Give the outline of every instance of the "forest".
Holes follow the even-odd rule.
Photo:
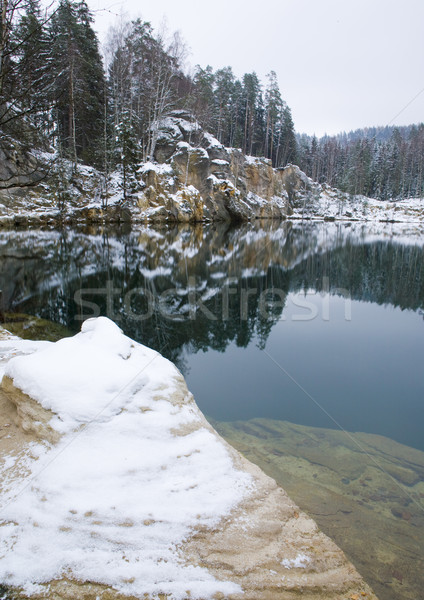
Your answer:
[[[107,177],[115,170],[134,175],[139,165],[153,156],[158,134],[157,123],[177,109],[189,111],[200,124],[226,146],[240,148],[245,154],[269,158],[276,169],[294,163],[313,179],[355,194],[362,194],[380,199],[398,199],[423,196],[424,124],[407,127],[376,128],[325,138],[296,134],[290,108],[283,98],[275,71],[271,71],[262,83],[254,71],[237,78],[230,66],[216,70],[198,65],[189,73],[185,67],[186,45],[179,34],[168,35],[154,31],[150,24],[139,19],[119,23],[110,30],[102,53],[93,25],[93,18],[85,1],[61,0],[46,11],[38,0],[0,0],[0,135],[3,140],[13,139],[29,146],[46,149],[54,148],[57,156],[71,160],[76,169],[79,162],[94,166]]]

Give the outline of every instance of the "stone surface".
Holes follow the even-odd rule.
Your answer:
[[[144,165],[141,170],[144,188],[138,199],[139,216],[151,221],[173,220],[182,222],[215,221],[247,221],[259,218],[284,219],[291,211],[284,181],[289,179],[284,170],[273,170],[269,160],[247,157],[239,150],[225,148],[218,141],[205,131],[186,113],[179,113],[158,122],[158,139],[154,156],[157,162]],[[167,163],[168,168],[161,168],[158,163]]]
[[[356,221],[399,222],[423,225],[424,211],[421,199],[412,199],[399,202],[382,202],[361,196],[354,196],[312,181],[297,166],[289,165],[275,170],[268,159],[246,156],[238,149],[224,147],[218,140],[201,128],[192,115],[185,111],[176,111],[152,125],[156,141],[152,161],[140,165],[138,172],[138,190],[125,200],[121,175],[117,170],[107,178],[91,166],[79,165],[76,171],[72,162],[65,160],[57,161],[54,155],[30,153],[12,141],[0,145],[0,227],[25,225],[48,226],[81,223],[94,223],[197,222],[206,221],[245,222],[257,219],[312,219]]]
[[[375,599],[376,597],[336,545],[320,531],[314,521],[299,509],[276,482],[222,440],[205,420],[195,405],[183,379],[179,376],[177,389],[171,399],[156,392],[155,401],[170,402],[176,407],[188,401],[198,415],[193,423],[174,431],[174,436],[185,436],[200,428],[208,429],[225,448],[236,469],[249,474],[253,484],[243,500],[213,526],[199,524],[177,549],[181,563],[205,569],[217,580],[239,584],[244,592],[225,595],[219,592],[214,595],[214,599],[241,600],[293,600],[301,597],[305,600]],[[26,472],[19,460],[34,442],[54,443],[55,439],[50,436],[49,423],[52,413],[40,407],[35,401],[14,386],[10,379],[4,377],[0,393],[0,434],[2,438],[0,461],[12,456],[17,459],[10,475],[25,483]],[[145,594],[133,596],[117,592],[113,587],[87,581],[79,581],[69,573],[63,579],[47,582],[32,591],[32,598],[59,600],[145,598],[174,598],[174,593],[154,595]],[[27,595],[20,588],[7,591],[11,598],[23,598]],[[178,598],[204,598],[213,596],[187,595],[179,593]]]
[[[0,144],[0,190],[9,188],[35,185],[44,179],[48,172],[44,163],[36,158],[37,157],[21,144],[14,140],[3,135]]]

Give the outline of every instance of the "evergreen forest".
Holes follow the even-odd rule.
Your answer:
[[[268,158],[276,169],[294,163],[313,179],[355,194],[362,194],[384,200],[423,196],[424,192],[423,166],[424,160],[424,124],[405,127],[372,128],[320,139],[305,135],[296,135],[291,111],[284,99],[275,72],[271,71],[262,82],[254,71],[237,78],[230,66],[216,70],[198,65],[189,74],[185,67],[186,47],[179,33],[171,36],[154,31],[150,24],[139,19],[117,25],[110,30],[102,57],[91,14],[85,0],[60,0],[46,11],[39,0],[0,0],[0,135],[2,140],[13,139],[29,146],[43,149],[54,148],[58,156],[71,160],[75,168],[80,163],[96,166],[106,176],[116,169],[129,178],[139,164],[153,158],[158,132],[157,123],[177,110],[187,111],[225,146],[239,148],[246,154]]]

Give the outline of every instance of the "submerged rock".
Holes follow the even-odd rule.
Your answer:
[[[200,413],[177,368],[157,353],[125,337],[111,321],[103,318],[86,320],[79,335],[56,342],[33,346],[34,353],[13,358],[7,363],[0,394],[2,427],[8,430],[8,442],[1,455],[0,584],[5,586],[17,597],[64,599],[93,598],[245,599],[250,600],[309,598],[327,600],[356,596],[375,600],[372,592],[335,544],[291,501],[282,488],[220,438]],[[14,344],[14,339],[2,341],[3,349]],[[18,352],[29,351],[28,341]]]
[[[57,341],[60,339],[71,335],[70,331],[64,326],[42,318],[31,315],[19,313],[6,313],[3,314],[2,324],[5,329],[13,334],[25,339],[32,339],[53,341]]]
[[[277,481],[316,521],[319,527],[340,546],[379,596],[387,600],[407,600],[420,597],[424,582],[424,541],[421,533],[424,525],[423,503],[424,493],[424,452],[375,434],[355,433],[299,425],[283,421],[263,419],[255,419],[248,421],[217,423],[216,428],[230,443]]]

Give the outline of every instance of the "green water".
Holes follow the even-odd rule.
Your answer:
[[[424,352],[424,236],[394,227],[372,229],[356,224],[271,224],[234,228],[223,226],[144,229],[129,231],[0,231],[0,287],[2,312],[31,314],[60,324],[75,333],[85,318],[102,314],[114,319],[129,336],[160,351],[180,367],[202,411],[211,419],[226,438],[283,485],[293,497],[345,551],[382,600],[418,599],[424,586],[423,551],[424,447],[424,379],[421,365]]]

